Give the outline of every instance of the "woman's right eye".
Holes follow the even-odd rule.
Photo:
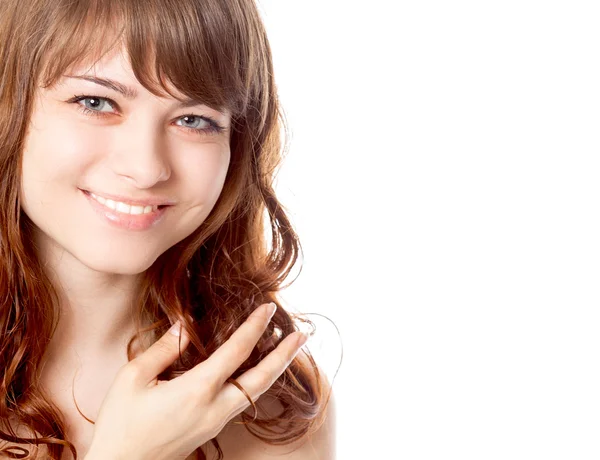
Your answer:
[[[69,102],[75,103],[79,106],[81,111],[86,114],[91,115],[103,116],[102,113],[113,113],[111,112],[105,112],[101,110],[97,110],[107,105],[114,108],[116,105],[116,103],[110,99],[96,96],[80,95],[82,96],[77,96]],[[83,104],[79,103],[83,101]]]

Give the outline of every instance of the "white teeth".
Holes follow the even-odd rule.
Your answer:
[[[142,206],[131,206],[130,214],[135,215],[139,215],[144,213],[144,207]]]
[[[131,205],[124,203],[115,201],[98,196],[90,192],[90,196],[94,198],[97,201],[111,209],[121,213],[125,213],[133,215],[137,215],[146,214],[157,210],[159,206],[145,206]]]
[[[129,214],[131,210],[131,206],[120,202],[117,202],[116,210],[123,213],[127,213]]]
[[[105,203],[105,205],[111,209],[116,210],[116,204],[113,200],[107,199]]]

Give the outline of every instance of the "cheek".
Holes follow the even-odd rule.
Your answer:
[[[186,157],[185,161],[180,166],[179,171],[179,175],[186,190],[186,196],[189,193],[191,203],[212,206],[217,200],[222,190],[230,163],[230,157],[229,146],[219,145],[214,145],[206,146],[200,151]]]
[[[93,159],[90,139],[85,130],[74,130],[72,126],[68,127],[58,119],[47,118],[33,123],[27,135],[23,151],[22,170],[22,178],[21,183],[24,208],[33,200],[37,203],[50,203],[59,197],[53,192],[58,188],[64,188],[65,185],[73,189],[77,186],[84,172]]]

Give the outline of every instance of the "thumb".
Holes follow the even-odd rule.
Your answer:
[[[136,378],[144,384],[147,384],[153,380],[179,357],[180,353],[184,351],[190,341],[189,336],[178,320],[160,339],[153,344],[144,352],[131,361],[136,369]]]

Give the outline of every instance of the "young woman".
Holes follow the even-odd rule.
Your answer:
[[[329,384],[308,352],[300,349],[306,336],[297,331],[295,319],[278,304],[278,293],[296,262],[300,244],[273,190],[274,172],[281,159],[280,116],[269,45],[253,0],[0,0],[0,369],[0,458],[168,460],[200,458],[249,459],[333,459],[333,409]]]

